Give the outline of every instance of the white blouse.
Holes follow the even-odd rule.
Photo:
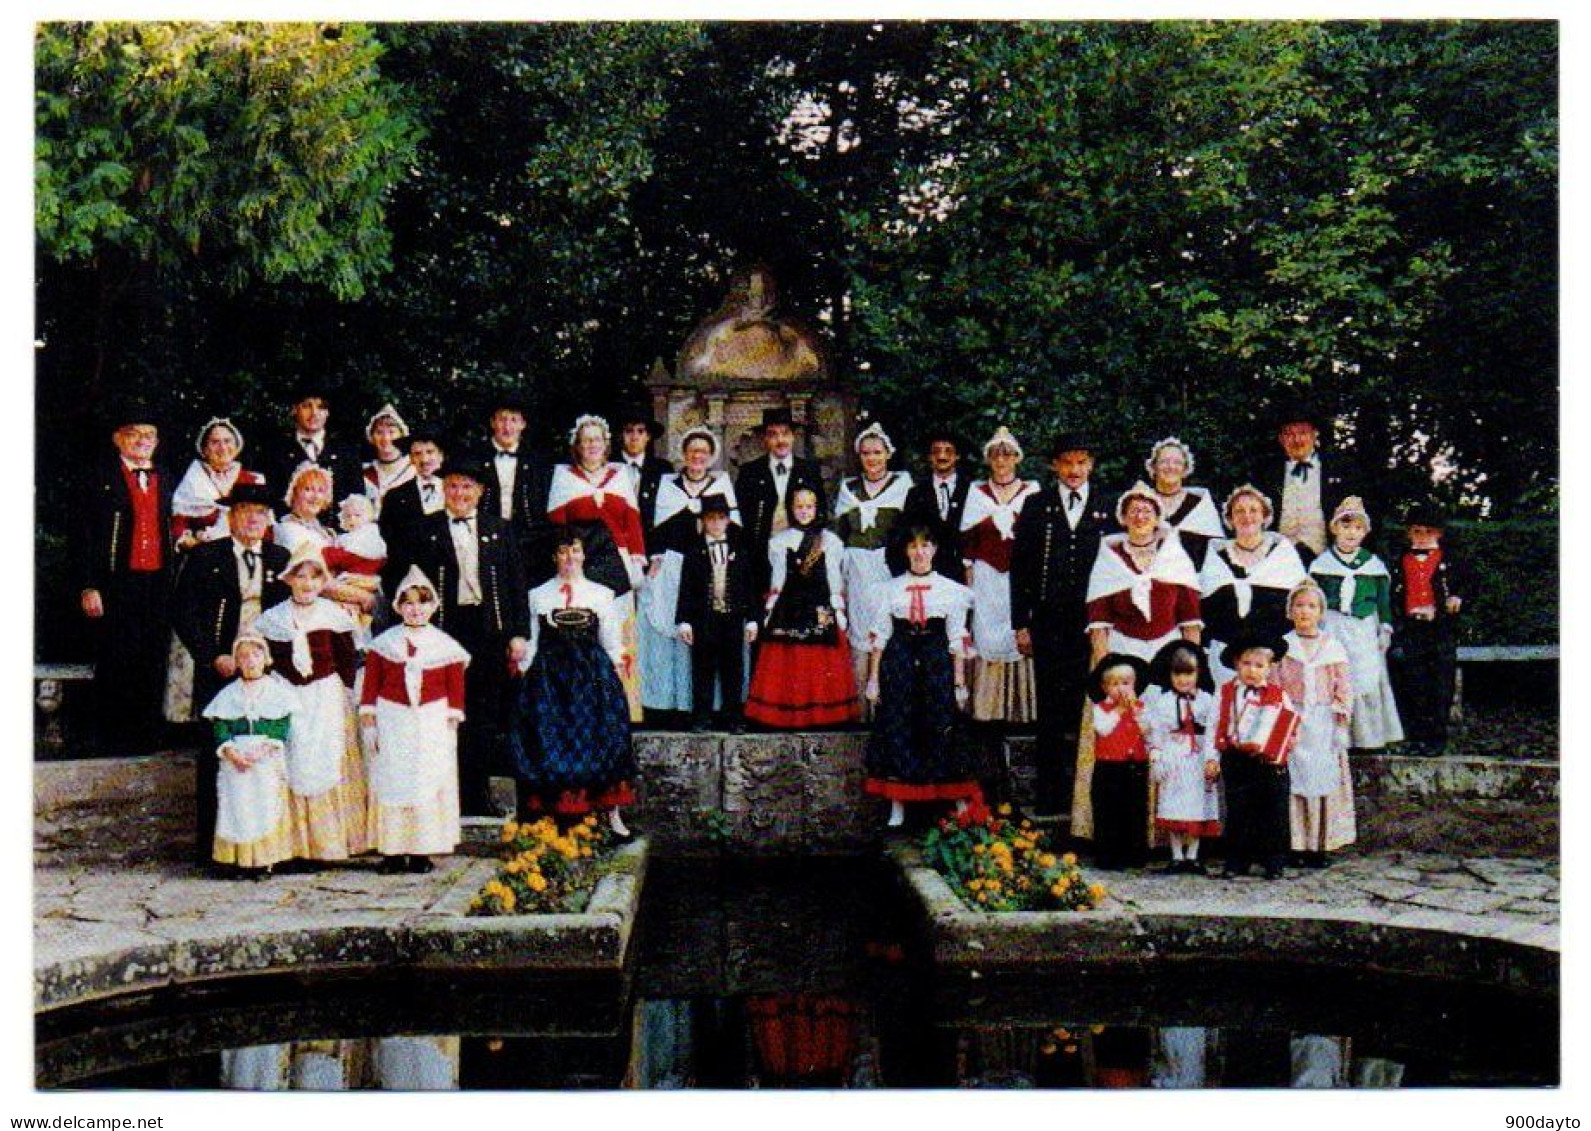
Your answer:
[[[769,544],[769,554],[771,569],[770,588],[765,608],[771,611],[786,581],[788,552],[798,549],[805,532],[792,527],[773,536]],[[830,595],[830,606],[839,612],[845,609],[844,587],[841,572],[841,559],[846,549],[838,536],[828,529],[821,531],[821,541],[824,551],[824,567]]]
[[[555,610],[571,608],[591,610],[598,618],[599,643],[617,669],[622,666],[622,618],[616,605],[613,590],[599,583],[582,578],[567,582],[555,577],[529,591],[530,633],[527,653],[520,670],[527,670],[536,656],[541,625]]]
[[[892,636],[894,618],[909,620],[915,607],[924,619],[943,618],[949,652],[966,657],[974,654],[966,625],[973,605],[973,594],[970,589],[935,571],[921,577],[908,572],[891,578],[885,588],[879,614],[869,633],[872,651],[881,651]]]

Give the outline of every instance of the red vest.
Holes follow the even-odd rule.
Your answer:
[[[152,468],[146,471],[147,487],[140,489],[136,472],[123,460],[121,466],[131,501],[134,520],[129,555],[129,569],[133,572],[158,572],[163,566],[163,534],[160,521],[160,486],[158,473]]]

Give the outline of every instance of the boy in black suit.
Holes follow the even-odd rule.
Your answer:
[[[714,494],[702,499],[701,535],[685,552],[675,619],[680,639],[691,648],[693,731],[708,730],[716,679],[719,687],[722,725],[733,732],[742,731],[743,646],[754,641],[757,631],[758,602],[753,587],[751,562],[742,530],[730,524],[730,506],[724,495]]]
[[[1404,521],[1409,545],[1395,560],[1391,572],[1394,633],[1389,668],[1408,743],[1409,754],[1439,757],[1446,750],[1449,714],[1455,694],[1457,621],[1470,580],[1462,558],[1443,540],[1444,516],[1436,506],[1421,504],[1410,508]]]

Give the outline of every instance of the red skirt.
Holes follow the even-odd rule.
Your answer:
[[[635,800],[635,795],[628,781],[622,781],[597,792],[594,797],[588,789],[563,790],[554,795],[537,791],[527,792],[523,799],[522,814],[550,812],[562,815],[582,815],[590,812],[617,808],[633,804]]]
[[[1199,837],[1213,837],[1221,835],[1222,828],[1220,820],[1181,820],[1156,817],[1154,821],[1156,829],[1161,831]]]
[[[914,783],[871,777],[864,780],[864,794],[902,802],[957,801],[982,802],[981,786],[974,780],[932,783]]]
[[[782,729],[800,729],[845,723],[860,717],[849,647],[844,635],[839,633],[833,645],[799,644],[769,639],[760,645],[744,711],[745,717],[764,725]]]

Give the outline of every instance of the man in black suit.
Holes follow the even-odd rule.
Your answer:
[[[527,580],[532,586],[552,575],[550,529],[546,516],[551,474],[549,462],[536,453],[524,436],[528,415],[527,405],[516,394],[504,393],[490,403],[490,443],[469,460],[486,472],[479,507],[492,513],[513,532],[521,559],[527,571]]]
[[[927,526],[935,532],[937,549],[935,569],[958,582],[964,580],[960,551],[960,530],[972,477],[959,467],[959,441],[947,431],[940,429],[930,433],[928,439],[928,474],[915,480],[905,504],[903,520],[895,526],[899,536],[892,539],[889,551],[889,563],[892,574],[899,574],[907,568],[904,546],[901,542],[907,532],[918,526]]]
[[[123,749],[146,751],[163,737],[162,705],[169,638],[167,614],[173,552],[169,537],[173,475],[153,462],[159,442],[159,425],[154,414],[142,405],[129,403],[113,414],[111,438],[118,455],[97,469],[91,482],[78,559],[81,564],[80,609],[96,625],[95,718],[104,739]]]
[[[271,492],[264,485],[238,484],[220,503],[228,508],[229,538],[201,543],[190,551],[178,574],[173,598],[172,627],[194,662],[193,700],[196,716],[237,672],[231,648],[241,629],[250,627],[260,612],[290,598],[290,592],[281,575],[291,555],[284,547],[264,540],[271,523]],[[214,742],[200,740],[196,760],[196,861],[203,867],[209,865],[216,818],[216,776],[218,769]]]
[[[663,478],[675,471],[672,463],[666,459],[652,455],[650,451],[651,444],[664,430],[648,411],[638,408],[631,408],[617,415],[621,442],[619,462],[623,465],[637,499],[644,542],[649,553],[654,552],[654,516],[657,494]]]
[[[1086,611],[1087,585],[1102,537],[1117,528],[1109,500],[1089,481],[1093,465],[1091,441],[1068,432],[1057,437],[1051,447],[1051,466],[1057,479],[1029,499],[1016,521],[1011,574],[1012,622],[1019,651],[1034,658],[1038,713],[1036,756],[1036,811],[1057,814],[1067,810],[1090,658]]]
[[[749,461],[740,469],[735,486],[745,530],[748,550],[754,555],[753,583],[757,594],[766,594],[771,574],[767,550],[772,536],[789,526],[789,503],[792,492],[803,487],[816,493],[820,515],[828,510],[820,466],[815,461],[794,455],[795,425],[788,409],[771,409],[764,412],[759,432],[767,454]]]
[[[495,477],[494,470],[457,462],[443,467],[444,509],[417,522],[399,560],[389,556],[389,573],[400,579],[415,564],[436,584],[441,602],[433,623],[454,637],[472,656],[466,679],[466,717],[459,734],[459,767],[462,813],[467,816],[499,816],[490,800],[490,774],[500,763],[503,721],[506,715],[511,665],[517,666],[528,653],[528,591],[516,537],[497,511],[482,505],[486,487]]]
[[[743,646],[755,640],[762,605],[753,588],[751,559],[742,529],[730,523],[730,506],[724,495],[706,495],[701,504],[701,533],[685,550],[675,618],[681,640],[691,648],[693,730],[704,731],[709,727],[715,684],[719,686],[722,724],[731,731],[742,730]]]
[[[388,556],[413,557],[402,549],[402,543],[411,536],[413,527],[424,517],[441,512],[444,505],[443,481],[440,473],[445,457],[445,445],[435,433],[420,428],[406,437],[409,459],[415,470],[415,477],[390,490],[383,500],[378,522],[382,537],[388,547]],[[393,576],[390,570],[383,570],[384,581],[390,592],[402,575]]]
[[[267,484],[280,498],[298,467],[306,461],[324,468],[332,474],[334,498],[362,491],[362,465],[358,448],[338,439],[329,432],[328,425],[332,401],[328,387],[320,382],[305,380],[298,384],[290,395],[292,429],[286,435],[269,438],[262,445],[260,469],[267,477]]]
[[[1318,443],[1324,419],[1303,403],[1290,403],[1277,410],[1273,419],[1281,457],[1269,455],[1254,468],[1250,480],[1271,498],[1276,512],[1276,529],[1295,543],[1306,566],[1330,544],[1329,521],[1337,505],[1348,495],[1358,495],[1370,502],[1362,476],[1353,461],[1340,453],[1323,453]]]

